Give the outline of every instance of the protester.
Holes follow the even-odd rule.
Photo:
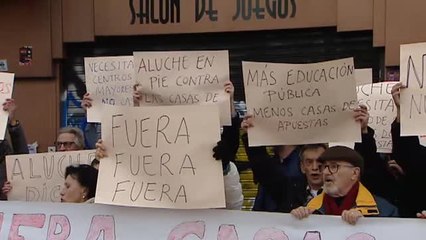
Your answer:
[[[401,216],[406,217],[415,217],[420,212],[426,209],[426,202],[423,197],[420,197],[424,189],[426,189],[426,184],[424,172],[426,168],[426,147],[421,145],[417,136],[401,136],[400,126],[401,128],[400,119],[400,91],[403,91],[404,87],[400,82],[394,85],[391,91],[395,105],[397,109],[397,116],[395,120],[392,124],[391,135],[392,133],[393,151],[393,157],[397,164],[401,167],[404,174],[401,178],[402,185],[402,191],[400,197],[400,208]]]
[[[74,151],[83,150],[85,149],[84,138],[83,132],[78,128],[74,127],[68,127],[60,128],[57,139],[55,143],[57,152],[58,151]]]
[[[74,203],[93,203],[96,191],[97,180],[98,174],[98,170],[91,166],[86,164],[78,164],[66,167],[65,172],[65,178],[64,185],[60,193],[61,198],[61,202]],[[2,191],[6,196],[12,189],[12,186],[9,182],[3,186]]]
[[[248,159],[253,172],[253,175],[255,182],[259,183],[258,189],[253,208],[254,211],[264,211],[275,212],[280,211],[287,212],[291,210],[291,207],[282,202],[283,195],[286,190],[284,190],[283,182],[299,183],[304,181],[303,175],[300,169],[300,147],[293,145],[289,145],[275,146],[273,150],[274,155],[270,156],[265,147],[248,147],[248,137],[246,132],[249,127],[254,127],[253,122],[252,115],[246,115],[240,126],[245,132],[242,137]],[[291,199],[289,202],[293,202]]]
[[[76,203],[93,203],[96,191],[97,180],[98,174],[98,170],[93,167],[89,165],[83,164],[78,165],[72,165],[68,166],[65,170],[65,179],[64,186],[60,193],[61,198],[61,202]]]
[[[3,104],[3,110],[9,113],[6,135],[5,139],[0,141],[0,186],[3,186],[6,180],[6,163],[5,159],[6,155],[17,154],[28,154],[28,147],[23,128],[19,121],[15,117],[15,113],[17,109],[17,106],[14,99],[7,99]],[[6,196],[0,193],[0,200],[6,200]]]
[[[84,150],[85,147],[84,142],[84,138],[83,133],[79,128],[73,127],[65,127],[60,129],[55,143],[56,147],[56,150],[60,152],[65,151],[73,151]],[[12,188],[12,186],[10,181],[5,181],[7,182],[2,183],[2,193],[6,195]],[[28,154],[28,148],[26,153],[23,154]]]
[[[255,181],[259,182],[258,192],[253,209],[258,211],[289,212],[293,209],[306,204],[311,196],[306,189],[314,190],[313,193],[319,189],[318,185],[322,185],[322,178],[317,176],[322,173],[314,169],[307,168],[303,162],[304,152],[294,146],[286,146],[274,147],[282,151],[274,151],[275,155],[271,157],[266,151],[266,147],[248,147],[248,141],[247,134],[244,134],[242,138],[245,146],[247,155],[252,167]],[[377,149],[374,137],[374,130],[368,127],[369,114],[366,106],[362,105],[354,111],[354,120],[360,123],[362,138],[362,143],[355,143],[355,148],[366,160],[366,171],[362,178],[363,182],[365,181],[367,186],[373,188],[374,192],[386,193],[389,185],[385,180],[391,178],[387,171],[387,164],[380,157],[377,153]],[[310,157],[310,161],[315,161],[321,154],[327,146],[323,145],[307,145]],[[242,123],[242,128],[245,130],[253,126],[252,115],[247,115]],[[294,151],[300,151],[299,157],[293,153],[287,155],[285,149],[290,149]],[[300,165],[294,170],[294,162],[297,162],[300,156]],[[318,178],[316,184],[309,183],[311,178]],[[303,176],[299,176],[300,166],[303,173]],[[311,167],[317,168],[319,164],[313,164]],[[377,178],[377,174],[381,174],[384,178]],[[312,170],[315,175],[309,175]]]
[[[361,176],[364,166],[364,159],[356,151],[344,146],[336,146],[328,149],[323,153],[319,159],[322,163],[323,179],[324,183],[323,188],[323,193],[314,198],[308,203],[306,207],[300,207],[291,211],[292,215],[299,219],[305,218],[312,214],[341,215],[343,220],[351,224],[355,224],[359,218],[365,216],[394,217],[398,216],[398,212],[396,208],[384,199],[373,195],[360,182]]]

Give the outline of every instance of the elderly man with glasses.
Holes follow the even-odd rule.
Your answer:
[[[323,188],[323,193],[314,198],[308,203],[306,207],[300,207],[291,211],[292,215],[299,219],[307,218],[311,214],[341,215],[343,220],[351,224],[355,224],[359,218],[364,216],[391,217],[397,217],[398,213],[397,209],[387,201],[379,197],[372,195],[360,182],[361,174],[363,170],[364,160],[357,152],[349,148],[342,146],[336,146],[328,149],[323,153],[319,159],[321,163],[322,175],[324,183]]]
[[[64,127],[59,130],[59,134],[58,135],[57,140],[55,143],[56,147],[56,151],[73,151],[84,150],[85,146],[84,141],[84,137],[83,133],[79,128],[73,127]]]

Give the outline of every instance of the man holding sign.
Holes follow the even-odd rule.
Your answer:
[[[404,187],[402,188],[401,201],[401,215],[407,217],[414,217],[419,212],[426,208],[426,202],[424,198],[418,197],[418,193],[424,189],[426,189],[426,183],[424,173],[424,169],[426,169],[426,148],[419,143],[419,138],[416,136],[401,136],[401,121],[403,120],[401,117],[400,93],[407,90],[402,83],[397,83],[392,89],[392,94],[397,111],[397,115],[395,120],[392,125],[392,129],[393,155],[397,163],[401,166],[405,173],[404,182]]]
[[[6,180],[6,166],[5,159],[6,155],[15,154],[28,154],[28,148],[27,143],[23,129],[19,121],[15,117],[15,112],[17,108],[14,99],[7,99],[3,104],[3,111],[8,113],[7,130],[6,132],[8,136],[10,136],[9,140],[0,140],[0,186],[2,186]],[[0,199],[6,199],[6,195],[3,195],[3,193],[0,193]]]

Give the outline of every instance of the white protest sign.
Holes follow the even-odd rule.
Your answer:
[[[401,90],[400,109],[401,113],[400,117],[401,127],[401,136],[425,135],[426,133],[426,108],[426,88],[424,84],[426,72],[425,65],[426,43],[418,43],[412,44],[401,45],[400,52],[400,82],[408,88]]]
[[[212,149],[220,138],[220,129],[217,105],[199,106],[193,105],[191,106],[175,106],[143,107],[137,110],[131,107],[106,107],[102,119],[102,138],[107,149],[108,157],[101,161],[96,197],[96,203],[165,208],[204,208],[225,207],[223,173],[221,162],[214,159]]]
[[[356,85],[359,86],[359,85],[372,84],[373,82],[373,72],[371,68],[367,68],[369,69],[355,69],[355,76]]]
[[[85,150],[83,151],[50,152],[46,153],[19,155],[10,155],[6,156],[6,164],[8,181],[10,181],[13,188],[8,195],[8,200],[27,201],[41,201],[60,202],[60,192],[64,183],[66,167],[73,164],[91,164],[91,162],[95,157],[95,150]]]
[[[221,125],[231,125],[230,98],[229,94],[225,93],[224,88],[225,81],[230,80],[229,73],[229,60],[228,51],[179,51],[177,52],[134,52],[135,70],[136,79],[141,84],[143,93],[141,105],[194,105],[214,104],[219,106]]]
[[[243,71],[247,109],[254,116],[254,127],[249,129],[249,146],[292,144],[304,144],[337,141],[361,141],[360,126],[354,120],[352,110],[357,101],[353,62],[352,58],[338,60],[312,64],[288,64],[243,62]]]
[[[0,217],[0,239],[22,239],[41,240],[50,239],[123,240],[137,239],[162,240],[187,240],[191,239],[204,240],[246,240],[250,239],[257,240],[379,240],[424,240],[426,236],[426,220],[420,219],[394,218],[360,218],[355,226],[343,222],[340,216],[322,216],[312,215],[303,220],[298,220],[288,214],[280,213],[269,213],[223,210],[177,210],[137,208],[92,204],[3,202]]]
[[[12,73],[1,73],[0,71],[0,105],[2,105],[6,100],[7,99],[12,97],[12,94],[14,82],[14,74]],[[3,140],[5,135],[7,125],[8,121],[8,116],[9,116],[8,112],[2,110],[1,108],[0,113],[0,140]]]
[[[87,122],[100,122],[102,111],[104,104],[123,106],[133,106],[133,87],[135,83],[134,74],[133,56],[118,56],[116,57],[102,57],[84,58],[85,66],[85,75],[87,91],[93,100],[92,107],[88,108],[87,113]]]
[[[397,82],[382,82],[380,83],[368,84],[357,87],[358,97],[359,104],[365,105],[370,115],[368,124],[375,132],[375,137],[377,148],[377,152],[384,153],[392,153],[392,146],[391,125],[395,118],[397,111],[392,98],[391,91],[392,88]]]
[[[366,106],[370,116],[368,122],[368,126],[372,128],[375,132],[375,139],[377,147],[377,152],[382,153],[392,153],[392,146],[391,125],[396,116],[396,108],[393,102],[391,91],[392,88],[397,82],[382,82],[380,83],[368,84],[357,86],[357,91],[358,103]],[[354,143],[330,143],[329,146],[342,145],[349,147],[354,148]]]

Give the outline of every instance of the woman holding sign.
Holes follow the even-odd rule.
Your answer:
[[[69,165],[65,170],[65,180],[64,185],[60,193],[61,198],[61,202],[74,203],[93,203],[96,191],[97,180],[98,174],[98,170],[91,166],[86,164]],[[2,187],[2,192],[7,195],[12,189],[12,185],[8,182]]]

